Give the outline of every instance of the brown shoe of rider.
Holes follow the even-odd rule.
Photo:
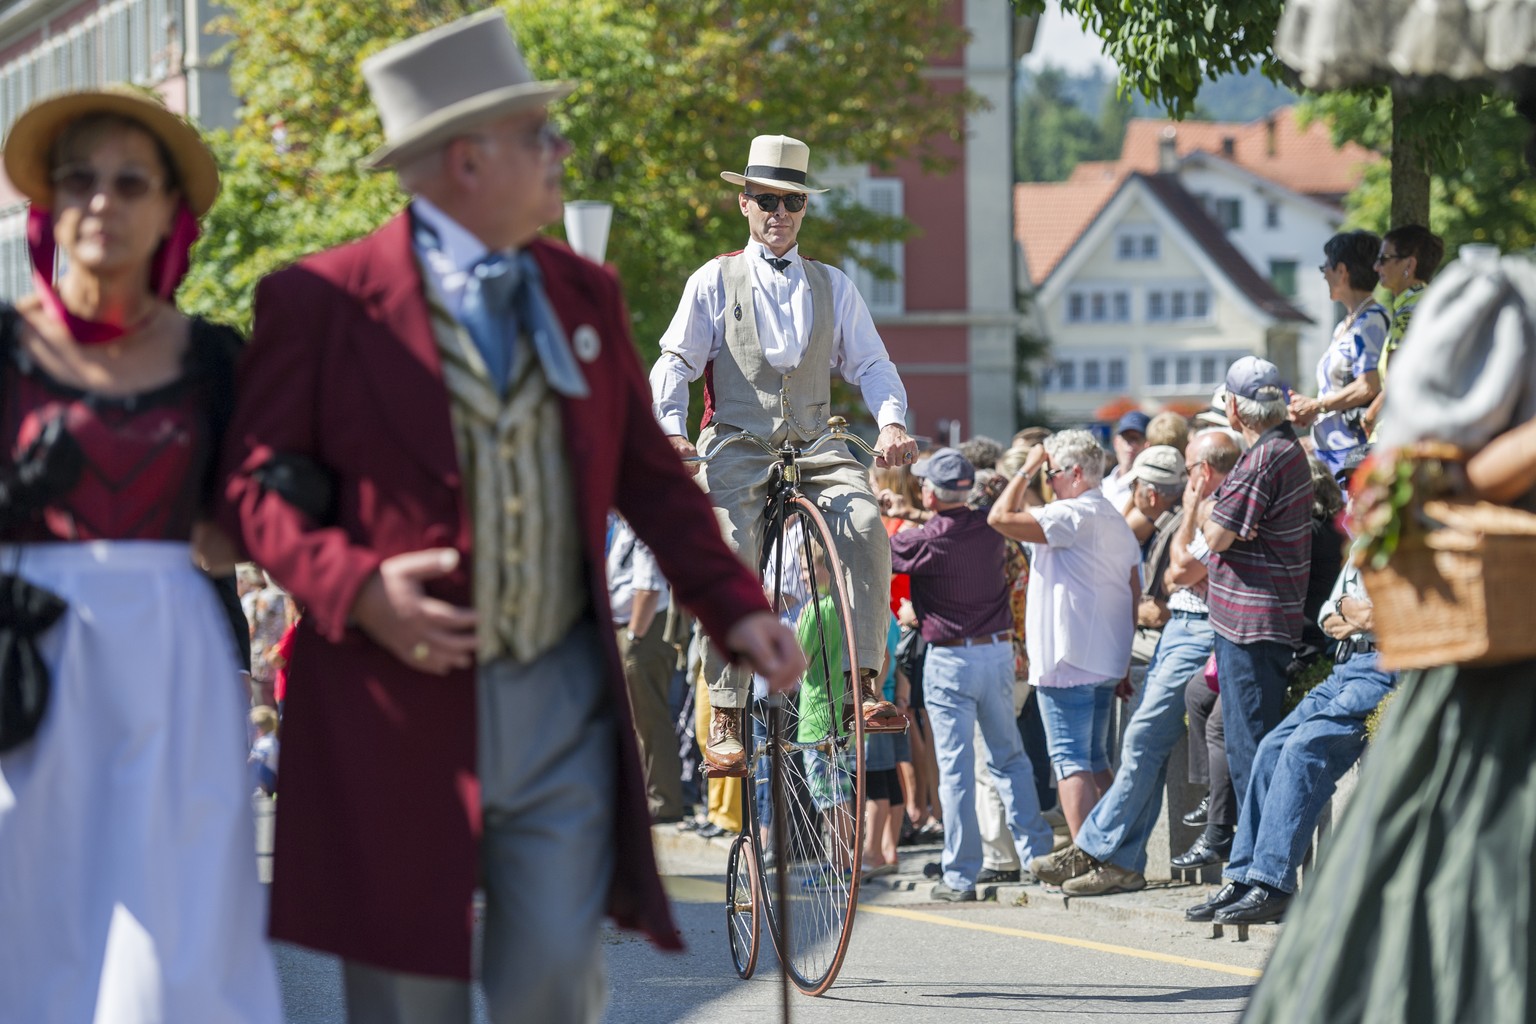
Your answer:
[[[737,709],[714,708],[712,712],[712,718],[707,742],[703,751],[703,758],[708,774],[712,777],[746,777],[747,773],[745,751],[741,736],[741,711]]]
[[[880,682],[871,670],[861,670],[861,712],[866,733],[905,733],[908,727],[908,720],[892,702],[884,699]]]

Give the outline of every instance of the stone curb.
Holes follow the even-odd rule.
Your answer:
[[[1026,908],[1033,911],[1087,915],[1105,920],[1146,924],[1195,935],[1272,947],[1280,935],[1279,925],[1221,926],[1188,922],[1183,909],[1206,898],[1216,887],[1182,882],[1151,882],[1143,891],[1094,897],[1070,896],[1051,886],[1004,883],[978,887],[978,905]],[[935,901],[928,894],[935,880],[922,876],[922,864],[939,858],[942,851],[938,845],[902,847],[899,854],[900,873],[866,881],[861,887],[861,901],[876,906],[955,908],[969,905]],[[653,839],[661,871],[666,874],[724,874],[733,833],[709,840],[668,825],[653,827]]]

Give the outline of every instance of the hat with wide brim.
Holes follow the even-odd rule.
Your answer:
[[[807,183],[809,147],[799,140],[783,135],[759,135],[752,140],[747,164],[743,172],[727,171],[721,172],[721,178],[735,185],[753,184],[786,191],[822,194],[830,190],[810,187]]]
[[[577,87],[576,81],[534,81],[518,48],[502,11],[494,9],[454,21],[390,47],[363,61],[362,70],[384,129],[385,143],[363,160],[366,166],[377,169],[393,168],[485,123],[562,99]]]
[[[4,142],[3,163],[6,175],[17,190],[39,207],[52,208],[53,200],[50,160],[56,143],[68,126],[81,118],[95,114],[113,114],[139,124],[162,144],[174,167],[181,192],[194,216],[202,217],[213,204],[220,190],[219,172],[214,156],[195,127],[150,95],[125,88],[108,88],[100,90],[69,92],[44,99],[20,114]]]

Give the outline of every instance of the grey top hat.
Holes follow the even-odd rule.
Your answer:
[[[721,172],[722,179],[737,185],[753,184],[790,191],[822,194],[830,190],[807,186],[809,148],[804,142],[784,135],[761,135],[754,138],[750,147],[748,161],[743,173],[728,171]]]
[[[394,167],[485,122],[550,103],[568,95],[578,83],[567,81],[534,81],[513,38],[503,12],[493,9],[449,23],[382,50],[363,62],[362,70],[383,125],[386,142],[363,162],[374,169]]]

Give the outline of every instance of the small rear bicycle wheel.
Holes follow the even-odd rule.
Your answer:
[[[733,843],[729,854],[726,893],[727,933],[734,967],[740,978],[746,980],[753,975],[757,962],[761,930],[761,904],[756,851],[747,834],[743,833]]]
[[[845,575],[830,532],[816,506],[802,496],[788,502],[782,530],[765,540],[763,585],[791,620],[810,664],[797,694],[786,701],[778,735],[770,738],[770,716],[759,701],[754,706],[751,768],[758,825],[752,836],[762,856],[762,893],[775,949],[794,983],[806,995],[821,995],[832,985],[842,964],[851,935],[859,887],[864,818],[863,724],[857,701],[857,652]],[[784,794],[782,813],[774,813],[774,792]],[[770,829],[781,821],[786,833],[779,842]],[[777,765],[777,788],[771,783]]]

